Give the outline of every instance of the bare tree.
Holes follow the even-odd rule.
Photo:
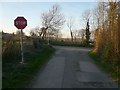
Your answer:
[[[62,10],[60,9],[59,5],[55,5],[57,4],[53,5],[51,9],[49,11],[42,13],[41,17],[42,19],[42,26],[44,27],[41,28],[43,32],[43,38],[45,38],[47,33],[47,30],[51,30],[53,32],[57,30],[61,29],[61,28],[64,23],[65,22],[64,17],[61,13],[60,11]]]
[[[88,20],[88,18],[89,20],[91,16],[90,11],[91,10],[85,10],[82,15],[84,22],[85,20],[85,25],[86,23]]]
[[[73,17],[70,17],[67,23],[67,25],[70,31],[71,39],[73,43],[73,31],[72,30],[73,26],[73,22],[74,22],[72,18]]]
[[[120,17],[119,13],[120,9],[119,11],[119,6],[120,6],[118,1],[116,0],[113,2],[109,2],[111,1],[104,3],[106,2],[99,3],[94,14],[96,18],[95,19],[95,23],[93,23],[97,25],[97,27],[95,31],[95,39],[96,37],[95,43],[95,47],[94,51],[98,53],[104,60],[104,62],[106,62],[111,63],[111,67],[116,69],[114,70],[117,72],[116,70],[118,70],[118,64],[116,63],[120,62],[120,41],[119,36],[120,38],[120,32],[119,28],[120,24],[119,15]],[[116,79],[119,80],[120,80],[120,78]]]
[[[81,44],[84,44],[85,36],[86,29],[85,31],[85,29],[81,29],[79,32],[79,36],[81,39]]]
[[[30,35],[35,37],[38,36],[38,32],[40,32],[39,27],[34,27],[36,28],[32,28],[30,31]]]
[[[32,40],[34,48],[38,48],[41,44],[40,40],[41,38],[41,34],[40,36],[41,32],[41,30],[38,26],[36,27],[31,29],[30,32],[30,33]]]

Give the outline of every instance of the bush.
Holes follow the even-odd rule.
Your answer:
[[[15,39],[12,37],[13,38],[9,38],[6,40],[3,39],[2,43],[3,41],[2,46],[2,55],[3,63],[7,62],[11,62],[10,61],[15,59],[19,57],[20,55],[20,45],[16,43]]]
[[[44,46],[44,47],[41,52],[36,52],[36,54],[30,56],[29,60],[26,61],[25,64],[20,64],[19,62],[15,63],[11,63],[6,65],[3,70],[3,74],[5,75],[2,76],[3,80],[2,78],[3,82],[2,82],[3,84],[2,85],[3,89],[10,88],[23,88],[27,86],[33,78],[34,77],[36,72],[40,69],[43,64],[45,64],[46,61],[47,63],[48,58],[53,54],[54,50],[51,46],[45,45]],[[32,50],[31,52],[33,52]]]

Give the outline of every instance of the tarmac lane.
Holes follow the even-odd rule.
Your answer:
[[[92,48],[74,47],[58,46],[54,46],[54,47],[56,50],[55,54],[52,57],[45,66],[41,72],[41,69],[35,78],[30,85],[30,88],[118,88],[118,85],[112,81],[112,79],[102,71],[94,64],[90,58],[89,59],[88,53],[91,49]]]

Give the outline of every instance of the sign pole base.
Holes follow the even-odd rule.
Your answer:
[[[20,62],[20,64],[26,64],[24,62]]]

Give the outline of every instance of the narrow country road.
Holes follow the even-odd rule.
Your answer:
[[[55,49],[56,47],[56,51],[52,58],[49,61],[42,70],[39,71],[39,72],[30,85],[31,88],[117,88],[117,84],[113,83],[111,79],[95,65],[88,56],[88,51],[92,50],[89,48],[71,47],[58,46],[54,46]]]

